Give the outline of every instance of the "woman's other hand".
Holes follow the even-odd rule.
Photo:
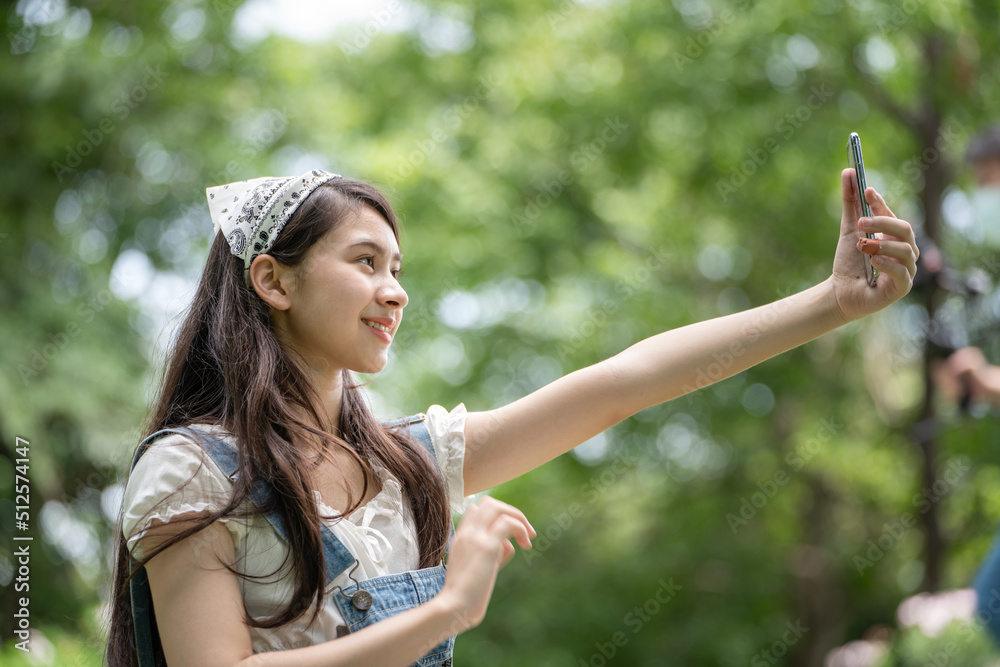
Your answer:
[[[522,512],[509,504],[487,497],[467,510],[453,538],[447,565],[446,581],[440,594],[447,602],[455,619],[455,634],[478,625],[483,619],[500,569],[513,557],[515,550],[509,539],[514,538],[522,548],[531,548],[531,539],[537,534]]]

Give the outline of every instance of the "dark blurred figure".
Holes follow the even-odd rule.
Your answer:
[[[972,199],[977,221],[982,228],[983,238],[988,241],[1000,238],[1000,124],[995,124],[982,132],[972,140],[967,151],[967,159],[972,168],[978,188]],[[990,364],[985,355],[978,347],[962,347],[948,357],[939,376],[941,389],[966,403],[970,400],[1000,406],[1000,366]],[[1000,539],[997,538],[975,578],[974,585],[977,596],[978,615],[997,643],[1000,644]]]
[[[977,218],[983,228],[984,238],[1000,238],[1000,123],[988,127],[972,140],[967,151],[967,159],[972,168],[978,188],[973,198],[973,204]],[[975,347],[965,347],[956,351],[948,357],[941,380],[948,386],[941,387],[954,395],[970,394],[973,400],[1000,405],[1000,367],[989,364],[983,352]]]
[[[986,129],[972,140],[967,151],[967,159],[972,166],[979,187],[1000,187],[1000,122]]]

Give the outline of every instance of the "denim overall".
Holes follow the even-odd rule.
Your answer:
[[[429,601],[441,590],[445,579],[444,565],[362,580],[344,588],[336,587],[330,594],[347,626],[338,626],[338,637],[358,630]],[[153,667],[153,642],[150,614],[152,603],[147,574],[143,566],[129,583],[139,667]],[[196,429],[184,427],[175,429],[165,429],[151,435],[140,444],[132,462],[132,469],[153,440],[169,431],[189,435],[196,433],[207,439],[202,445],[226,476],[235,481],[238,474],[238,455],[228,442]],[[326,525],[322,523],[321,532],[325,562],[327,586],[343,573],[357,566],[357,560]],[[421,414],[382,424],[388,428],[406,427],[415,439],[427,448],[435,462],[433,445],[425,423],[425,416]],[[413,667],[452,667],[453,635],[415,662]],[[264,506],[272,492],[266,481],[257,479],[249,497],[258,506]],[[275,511],[264,515],[272,527],[287,542],[288,536],[281,516]],[[133,570],[137,561],[130,559]]]
[[[998,537],[976,575],[973,585],[977,596],[977,620],[981,622],[996,644],[1000,645],[1000,537]]]

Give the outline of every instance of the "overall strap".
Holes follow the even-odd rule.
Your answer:
[[[428,450],[436,468],[438,467],[435,451],[426,423],[426,415],[422,413],[395,420],[383,422],[383,426],[389,430],[393,430],[405,427],[413,438]]]
[[[429,431],[426,424],[426,415],[422,413],[391,421],[383,422],[383,426],[390,430],[403,427],[407,428],[409,435],[428,450],[435,469],[441,479],[443,485],[445,482],[436,455]],[[446,548],[450,550],[451,540],[455,532],[454,526],[452,526]]]
[[[144,567],[138,570],[130,582],[130,596],[139,667],[154,667],[153,637],[151,623],[152,602],[147,573]],[[159,430],[142,441],[136,451],[130,467],[130,472],[154,440],[164,434],[173,432],[185,435],[200,443],[223,473],[232,481],[238,480],[238,452],[225,440],[189,427]],[[357,562],[353,555],[324,523],[320,525],[328,584]],[[425,415],[420,414],[383,423],[387,429],[406,428],[413,437],[429,451],[436,468],[437,462],[433,445],[426,423]],[[270,499],[271,487],[264,479],[256,479],[250,491],[251,501],[259,507],[266,507]],[[283,519],[277,511],[263,513],[267,520],[275,530],[286,542],[290,541]],[[134,570],[136,561],[130,558]]]

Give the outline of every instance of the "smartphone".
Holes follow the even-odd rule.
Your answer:
[[[860,138],[856,132],[852,132],[849,136],[847,147],[849,166],[855,170],[856,177],[855,184],[858,217],[872,217],[872,212],[864,196],[866,188],[866,183]],[[863,253],[867,281],[870,286],[875,286],[879,273],[872,265],[870,256]],[[874,234],[866,233],[867,238],[875,239]]]

